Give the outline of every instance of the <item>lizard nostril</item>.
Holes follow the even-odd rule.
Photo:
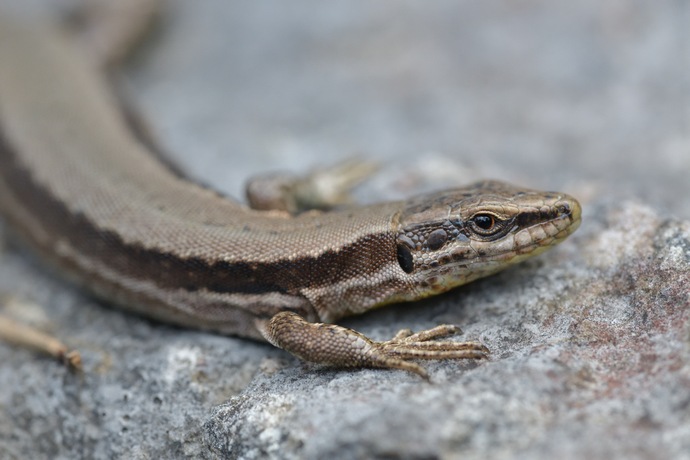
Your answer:
[[[570,204],[566,202],[562,202],[558,204],[557,204],[556,208],[559,215],[570,215],[572,210]]]

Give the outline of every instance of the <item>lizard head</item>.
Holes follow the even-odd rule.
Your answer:
[[[411,277],[418,290],[417,295],[430,295],[439,293],[501,270],[513,264],[540,253],[562,241],[576,230],[581,220],[581,209],[577,200],[563,193],[545,192],[515,187],[498,181],[482,181],[470,186],[421,196],[409,200],[400,215],[397,237],[397,256],[401,269]]]

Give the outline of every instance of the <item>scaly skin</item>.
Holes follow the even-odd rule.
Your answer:
[[[285,212],[253,210],[179,177],[154,157],[131,131],[99,70],[84,58],[76,44],[53,23],[12,21],[8,15],[0,14],[0,208],[8,222],[40,255],[105,300],[142,315],[183,326],[266,340],[308,361],[336,366],[400,368],[426,376],[424,369],[409,360],[475,358],[486,356],[487,348],[475,342],[460,343],[442,340],[457,329],[447,325],[417,334],[402,332],[390,341],[375,342],[354,331],[328,323],[393,302],[415,300],[444,291],[495,272],[557,244],[576,229],[581,217],[578,201],[564,194],[534,191],[491,181],[402,201],[325,213],[303,213],[292,217]],[[303,196],[286,203],[303,201]]]

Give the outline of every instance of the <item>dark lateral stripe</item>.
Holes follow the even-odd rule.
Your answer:
[[[521,211],[516,217],[516,224],[521,228],[527,228],[532,226],[550,221],[558,217],[558,210],[554,207],[550,207],[548,210],[536,209],[532,211]]]
[[[327,251],[316,257],[303,257],[291,260],[282,260],[269,263],[215,262],[211,263],[199,258],[181,258],[171,253],[125,243],[117,233],[98,228],[84,214],[71,212],[64,203],[55,197],[44,187],[35,181],[30,172],[22,166],[5,137],[0,132],[0,174],[23,207],[33,210],[34,217],[39,219],[45,231],[67,241],[73,248],[98,260],[127,277],[148,280],[163,288],[181,288],[191,292],[203,288],[211,292],[228,293],[264,294],[268,293],[297,294],[301,288],[323,286],[346,279],[367,274],[374,260],[395,260],[395,245],[391,234],[365,236],[341,248]],[[31,237],[31,229],[22,229],[27,236]]]

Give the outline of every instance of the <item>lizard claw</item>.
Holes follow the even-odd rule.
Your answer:
[[[453,359],[479,359],[486,358],[489,353],[489,349],[481,343],[475,341],[459,342],[444,340],[439,340],[453,335],[460,332],[459,327],[452,325],[441,325],[434,328],[416,333],[412,333],[409,329],[399,331],[392,340],[381,342],[372,342],[381,355],[376,357],[381,360],[378,367],[399,368],[416,373],[428,380],[428,375],[424,368],[407,360],[414,359],[442,360]]]

